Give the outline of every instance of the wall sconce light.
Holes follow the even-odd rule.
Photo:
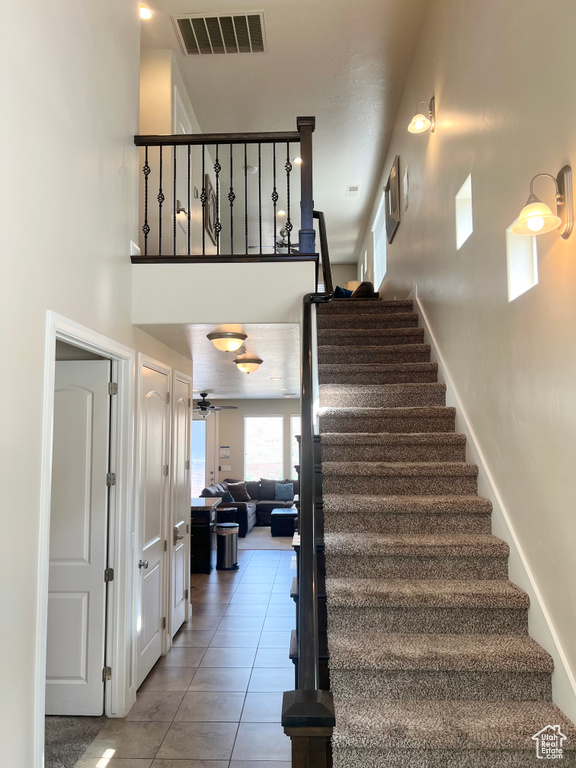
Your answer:
[[[422,103],[427,107],[428,117],[423,113],[417,112],[412,119],[408,127],[408,131],[411,133],[423,133],[429,129],[432,134],[435,130],[436,121],[435,118],[435,97],[430,98],[430,102],[422,101],[418,103],[417,110]]]
[[[235,359],[234,362],[237,366],[239,370],[248,374],[254,371],[256,371],[263,362],[263,360],[257,357],[247,356],[243,356]]]
[[[207,334],[207,338],[211,341],[218,350],[228,352],[232,352],[238,350],[246,339],[247,335],[242,333],[234,332],[217,331]]]
[[[574,217],[572,183],[572,173],[570,165],[565,165],[555,177],[550,174],[542,173],[533,177],[530,183],[530,195],[515,224],[511,230],[514,234],[531,236],[543,234],[558,229],[560,235],[565,239],[569,237],[573,228]],[[556,188],[556,214],[533,193],[533,185],[535,180],[540,177],[548,177],[554,181]]]
[[[147,7],[143,5],[142,4],[139,8],[139,13],[141,18],[145,20],[147,20],[151,19],[152,15],[152,14],[151,10]]]

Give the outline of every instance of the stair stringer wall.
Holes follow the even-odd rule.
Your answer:
[[[466,461],[478,465],[478,495],[490,500],[493,506],[492,521],[493,534],[505,541],[510,547],[508,566],[510,580],[526,591],[530,599],[530,607],[528,613],[530,635],[547,650],[554,659],[555,666],[552,678],[553,702],[576,722],[576,670],[571,669],[533,573],[482,450],[471,422],[429,322],[424,306],[415,287],[408,297],[414,300],[425,332],[424,342],[431,345],[431,362],[438,363],[438,382],[446,384],[446,405],[456,408],[456,420],[455,431],[467,437]]]

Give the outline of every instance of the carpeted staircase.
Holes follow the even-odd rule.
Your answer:
[[[454,434],[455,410],[445,406],[445,387],[437,382],[437,374],[411,301],[344,300],[317,307],[320,413],[328,614],[329,669],[336,710],[336,726],[333,738],[334,768],[520,768],[541,765],[532,736],[548,725],[559,725],[566,738],[563,758],[555,761],[564,768],[576,765],[576,729],[551,701],[552,658],[527,633],[528,596],[507,579],[508,545],[491,534],[491,504],[477,495],[477,467],[465,462],[465,436]]]

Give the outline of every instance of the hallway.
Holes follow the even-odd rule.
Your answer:
[[[282,691],[294,688],[294,670],[288,655],[291,630],[295,623],[295,606],[289,595],[295,568],[294,553],[290,551],[242,550],[237,554],[240,568],[237,572],[213,571],[210,575],[198,574],[192,576],[191,595],[194,616],[175,636],[173,650],[158,662],[138,692],[137,702],[126,719],[110,720],[77,764],[77,768],[284,768],[290,767],[290,743],[280,725]]]

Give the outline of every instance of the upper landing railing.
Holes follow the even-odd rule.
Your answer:
[[[140,193],[141,234],[139,242],[141,256],[132,258],[133,263],[200,263],[209,261],[258,261],[265,257],[269,261],[317,261],[313,220],[312,134],[315,126],[315,117],[298,117],[296,131],[290,132],[137,136],[134,143],[141,148],[142,178]]]

